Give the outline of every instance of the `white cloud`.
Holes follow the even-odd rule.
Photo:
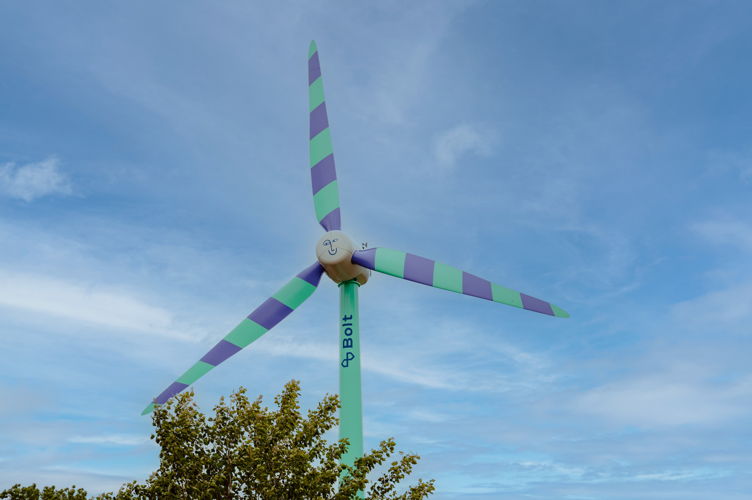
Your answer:
[[[746,379],[727,385],[712,384],[682,372],[673,374],[658,374],[654,376],[644,376],[604,385],[588,391],[575,400],[574,405],[577,410],[606,418],[623,424],[652,427],[663,426],[697,425],[726,421],[748,413],[747,402],[752,392],[752,382]]]
[[[414,119],[412,112],[426,96],[426,89],[431,87],[431,77],[436,57],[441,57],[441,47],[455,19],[471,6],[471,2],[418,3],[393,2],[399,6],[400,16],[382,15],[390,9],[387,3],[381,2],[378,7],[371,7],[346,19],[341,26],[341,32],[346,33],[351,42],[350,48],[367,44],[374,39],[381,40],[378,51],[370,51],[367,55],[361,52],[347,61],[347,66],[353,69],[348,87],[353,90],[349,97],[344,93],[337,93],[340,97],[351,101],[350,109],[357,110],[372,123],[369,129],[373,130],[373,119],[403,131],[403,126]],[[338,53],[329,49],[333,44],[322,38],[319,48],[324,50],[326,62],[331,60]],[[329,62],[324,71],[334,70],[335,66]],[[386,29],[391,35],[386,39],[381,35]],[[333,88],[336,80],[330,79]]]
[[[636,482],[641,481],[676,481],[699,480],[722,477],[728,476],[728,472],[705,469],[689,469],[685,470],[668,470],[659,472],[638,474],[623,479]]]
[[[45,395],[28,386],[25,386],[0,382],[0,417],[20,415],[37,410],[43,407],[47,404],[50,404]]]
[[[113,434],[108,435],[88,436],[73,436],[68,441],[72,443],[81,444],[96,444],[109,445],[132,446],[143,444],[149,441],[148,437],[141,435]]]
[[[438,164],[446,168],[453,168],[461,157],[468,154],[474,154],[480,156],[488,156],[491,152],[493,144],[493,135],[488,131],[480,129],[478,126],[469,124],[461,124],[438,135],[434,141],[434,155]]]
[[[671,309],[671,315],[686,328],[708,330],[716,334],[725,333],[752,333],[750,326],[752,319],[752,303],[749,299],[752,295],[752,282],[735,285],[724,289],[710,292],[696,298],[675,304]]]
[[[431,388],[452,389],[464,388],[444,370],[432,370],[427,366],[419,367],[413,366],[409,367],[403,356],[390,355],[385,357],[373,352],[368,352],[366,356],[362,354],[362,370],[380,374],[399,381]],[[335,363],[336,353],[330,346],[319,343],[302,342],[291,339],[278,339],[273,343],[267,343],[259,344],[256,348],[265,353],[276,356],[287,356]]]
[[[401,382],[436,389],[459,390],[469,390],[476,389],[467,376],[452,376],[451,372],[432,365],[425,361],[416,363],[414,357],[403,351],[400,356],[390,352],[385,356],[381,356],[377,353],[369,353],[363,361],[363,369],[375,373],[382,375]]]
[[[403,343],[391,335],[392,331],[383,331],[379,342],[361,351],[361,367],[363,371],[383,376],[402,383],[432,389],[488,393],[502,393],[512,391],[528,391],[549,383],[556,378],[548,362],[538,355],[526,352],[510,344],[497,341],[480,355],[482,368],[468,369],[458,372],[455,362],[446,362],[447,357],[454,360],[458,356],[479,361],[478,354],[470,347],[484,342],[471,331],[463,331],[454,323],[447,323],[434,329],[431,336],[436,343],[429,348],[419,337]],[[337,361],[337,350],[327,343],[305,341],[312,334],[304,332],[299,335],[282,336],[275,337],[274,341],[260,340],[253,348],[271,356],[300,358],[333,363]],[[418,331],[419,327],[402,324],[406,331]],[[463,338],[463,343],[452,342],[459,337]]]
[[[21,199],[28,202],[41,197],[54,194],[67,195],[71,193],[71,185],[69,179],[59,168],[59,160],[54,157],[50,157],[40,162],[17,166],[13,163],[8,163],[0,166],[0,193],[12,198]]]
[[[423,409],[425,410],[412,410],[408,411],[406,416],[411,419],[420,421],[424,422],[435,423],[443,422],[449,420],[450,416],[436,412]]]
[[[691,229],[704,238],[714,244],[726,244],[740,247],[747,250],[752,250],[752,225],[743,221],[729,218],[697,223],[691,226]]]
[[[283,357],[286,356],[322,361],[329,361],[333,363],[336,359],[336,350],[332,349],[330,345],[325,345],[319,342],[314,343],[310,342],[301,341],[297,338],[277,336],[273,342],[259,342],[253,346],[255,349],[270,355]]]
[[[105,289],[96,286],[69,282],[58,279],[28,274],[16,273],[0,270],[0,306],[14,308],[71,319],[111,328],[128,330],[184,340],[194,340],[200,335],[176,324],[172,314],[164,309],[150,305],[137,298],[125,293]]]

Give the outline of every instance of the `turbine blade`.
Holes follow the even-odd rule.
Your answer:
[[[143,410],[142,415],[150,413],[157,405],[162,404],[186,388],[215,367],[260,337],[271,329],[307,299],[314,292],[320,281],[323,269],[317,262],[304,270],[291,280],[257,308],[245,319],[220,341],[197,362],[161,393]]]
[[[341,230],[340,202],[333,151],[326,106],[318,52],[315,42],[311,41],[309,52],[308,66],[309,84],[309,117],[310,162],[313,198],[316,218],[326,231]]]
[[[352,257],[352,262],[372,270],[425,285],[443,289],[557,317],[570,317],[567,312],[553,304],[499,285],[451,266],[415,255],[382,247],[356,251]]]

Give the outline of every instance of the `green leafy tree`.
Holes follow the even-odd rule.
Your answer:
[[[47,486],[41,490],[34,484],[23,487],[18,483],[9,489],[0,492],[0,499],[25,500],[87,500],[88,496],[86,491],[81,488],[77,489],[75,485],[69,488],[58,489],[54,487]]]
[[[264,407],[260,397],[253,401],[249,400],[243,387],[231,395],[229,404],[223,399],[214,407],[214,417],[208,417],[199,411],[191,392],[183,393],[154,411],[155,434],[151,436],[161,448],[159,468],[142,484],[135,482],[124,484],[118,492],[101,495],[97,499],[284,499],[347,500],[364,493],[366,498],[376,500],[417,500],[425,498],[434,491],[434,480],[426,482],[420,479],[400,494],[399,487],[402,480],[408,476],[419,459],[417,455],[400,453],[389,462],[396,450],[392,438],[381,442],[378,448],[366,454],[349,467],[338,463],[349,445],[345,439],[331,444],[323,436],[337,425],[338,396],[328,395],[304,417],[299,406],[300,387],[298,381],[290,381],[275,399],[276,409]],[[31,500],[77,500],[87,498],[84,490],[59,490],[46,497],[35,488],[36,495],[18,485],[0,494],[0,498]]]

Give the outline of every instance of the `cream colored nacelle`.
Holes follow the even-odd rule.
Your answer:
[[[355,247],[349,237],[341,231],[336,230],[327,232],[321,237],[316,246],[316,256],[326,273],[334,282],[339,283],[353,279],[356,279],[361,285],[367,282],[369,275],[369,271],[361,266],[351,262],[352,255],[355,251]]]

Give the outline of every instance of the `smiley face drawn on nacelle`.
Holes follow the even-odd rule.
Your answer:
[[[316,248],[316,254],[318,259],[323,265],[334,264],[341,262],[349,261],[355,249],[353,244],[349,237],[344,233],[340,231],[329,231],[322,236],[318,242]]]
[[[339,249],[335,246],[334,245],[339,239],[340,238],[336,238],[332,239],[327,239],[323,241],[322,245],[326,247],[329,247],[327,251],[329,255],[333,255],[332,256],[336,255]]]
[[[356,279],[363,285],[368,279],[368,271],[361,267],[352,263],[351,259],[355,249],[351,239],[346,234],[341,231],[336,230],[325,233],[319,240],[316,245],[316,255],[319,262],[324,268],[328,276],[337,283],[352,279]]]

